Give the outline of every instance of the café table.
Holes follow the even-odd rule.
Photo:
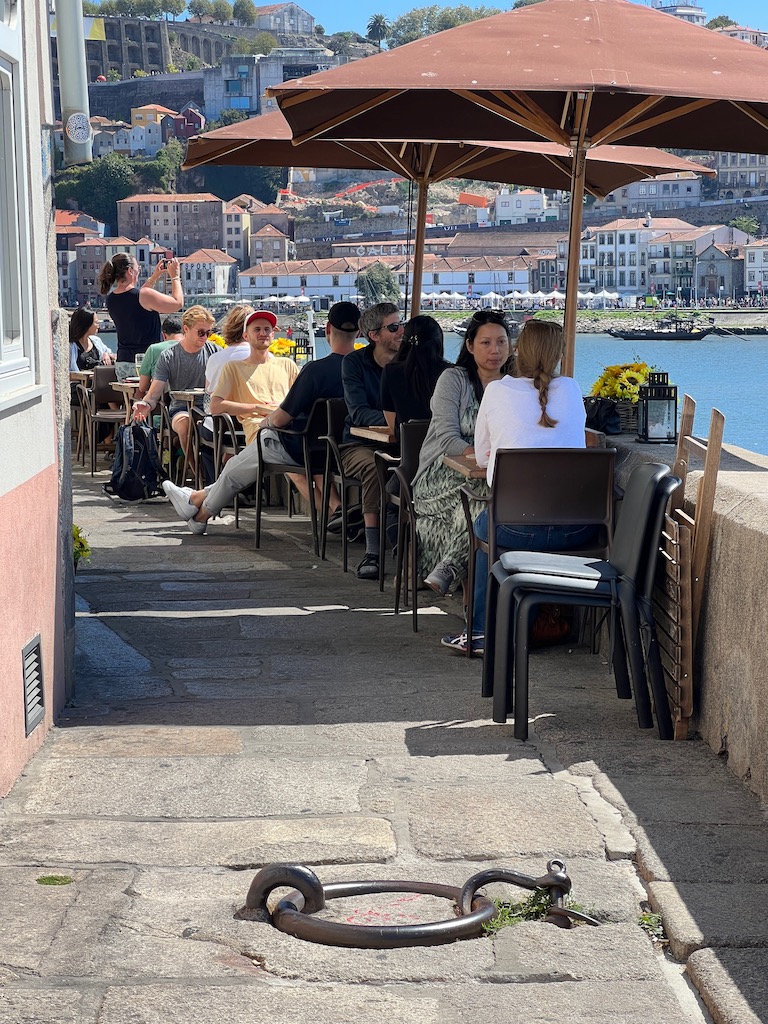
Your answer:
[[[70,382],[77,383],[81,383],[87,386],[91,386],[93,379],[93,370],[81,370],[71,371],[70,369],[69,376]]]
[[[486,477],[487,470],[483,467],[479,467],[474,454],[470,455],[462,455],[450,456],[445,454],[442,458],[443,464],[470,479],[480,479]],[[606,447],[606,434],[589,428],[585,428],[586,447]]]
[[[113,381],[110,386],[115,391],[122,394],[125,411],[125,424],[129,423],[132,415],[132,401],[135,394],[139,387],[139,378],[127,378],[122,381]]]
[[[384,444],[395,444],[397,439],[387,425],[371,425],[369,426],[354,426],[350,427],[350,434],[355,437]]]

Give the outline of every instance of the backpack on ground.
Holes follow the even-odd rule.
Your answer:
[[[166,475],[162,468],[158,452],[155,430],[141,423],[133,423],[121,425],[117,432],[111,482],[103,485],[103,490],[109,497],[128,502],[137,502],[146,500],[162,493],[160,485]]]

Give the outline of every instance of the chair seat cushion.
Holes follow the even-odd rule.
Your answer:
[[[501,566],[509,573],[541,574],[588,580],[608,580],[617,578],[617,572],[611,564],[605,560],[575,555],[542,552],[508,551],[500,556]]]
[[[541,574],[516,573],[507,575],[501,580],[496,577],[503,591],[511,590],[515,593],[544,593],[551,595],[549,599],[553,601],[558,594],[564,600],[567,595],[590,597],[604,599],[610,603],[613,597],[613,591],[611,579],[589,579],[576,577],[552,576]]]

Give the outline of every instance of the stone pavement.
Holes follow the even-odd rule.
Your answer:
[[[75,473],[75,520],[88,532],[94,559],[78,576],[77,698],[0,808],[0,1020],[5,1024],[267,1024],[459,1023],[491,1018],[515,1024],[641,1022],[648,1024],[768,1021],[768,825],[759,806],[716,755],[699,742],[665,743],[637,728],[631,703],[618,701],[603,661],[581,649],[538,652],[532,657],[532,740],[522,745],[507,727],[490,724],[490,704],[479,696],[479,664],[443,650],[436,638],[457,628],[456,601],[428,601],[416,636],[409,617],[391,613],[391,591],[342,573],[335,548],[326,563],[312,557],[307,522],[271,509],[261,552],[254,551],[250,510],[238,532],[231,521],[215,521],[206,537],[192,537],[164,501],[132,507],[111,504],[98,490],[105,477]],[[400,877],[459,885],[485,866],[508,866],[539,875],[553,855],[565,859],[577,901],[605,923],[566,931],[535,922],[504,929],[497,936],[430,948],[351,950],[309,944],[263,924],[233,919],[259,866],[281,860],[309,864],[326,881]],[[433,920],[452,916],[445,900],[404,896],[333,901],[329,916],[357,923]],[[662,913],[673,956],[651,943],[637,921],[648,905]],[[71,885],[44,886],[37,880],[52,874],[71,877]],[[491,894],[519,899],[520,891],[492,885]]]

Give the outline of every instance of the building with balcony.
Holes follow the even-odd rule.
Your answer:
[[[733,288],[737,282],[733,272],[720,274],[713,271],[706,276],[703,285],[697,281],[702,253],[717,244],[732,250],[747,241],[748,237],[744,232],[722,225],[716,225],[670,232],[657,236],[649,241],[647,249],[649,291],[658,297],[681,300],[687,302],[694,300],[700,288],[706,295],[714,285],[712,278],[723,276],[723,287],[729,286],[725,296],[733,298]],[[722,263],[722,254],[715,262]]]
[[[129,236],[90,238],[76,245],[76,304],[89,303],[94,306],[104,305],[104,297],[100,296],[99,275],[103,264],[122,251],[131,255],[138,261],[141,271],[141,281],[146,279],[167,250],[154,244],[145,236],[134,242]]]
[[[603,199],[597,199],[592,207],[592,212],[623,216],[640,215],[689,207],[699,207],[701,200],[701,177],[693,172],[679,171],[652,177],[645,178],[614,190]]]
[[[745,244],[743,248],[744,256],[744,288],[746,295],[751,298],[768,296],[768,239],[764,238]]]
[[[707,21],[707,16],[704,10],[697,4],[692,2],[676,3],[669,0],[653,0],[651,6],[661,12],[666,13],[695,25],[701,26],[705,26]]]
[[[715,154],[715,164],[717,171],[718,196],[721,200],[740,199],[768,195],[768,168],[765,154],[755,154],[723,152]]]
[[[210,193],[192,194],[152,194],[134,195],[118,202],[118,234],[131,238],[147,236],[164,249],[170,250],[180,257],[185,257],[203,247],[219,247],[223,246],[225,202]]]

